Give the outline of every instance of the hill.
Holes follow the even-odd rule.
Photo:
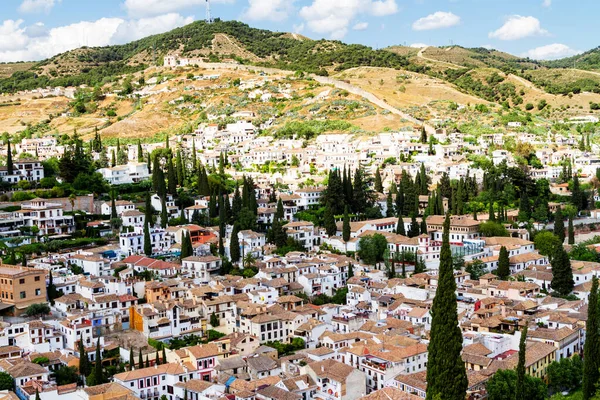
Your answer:
[[[600,46],[578,55],[557,60],[547,61],[542,64],[550,68],[574,68],[586,70],[600,70]]]
[[[0,80],[0,86],[5,91],[12,92],[48,86],[78,86],[82,84],[92,86],[113,81],[122,75],[137,72],[155,64],[162,65],[162,59],[166,54],[177,53],[183,56],[203,57],[213,62],[232,57],[241,63],[275,67],[280,69],[297,70],[324,75],[334,70],[338,71],[362,65],[368,65],[391,68],[409,68],[409,63],[406,57],[383,50],[374,50],[366,46],[326,40],[310,40],[300,35],[256,29],[240,22],[217,20],[211,24],[199,21],[165,33],[144,38],[127,44],[95,48],[82,48],[60,54],[39,63],[25,71],[17,71],[12,76],[13,80],[5,79]]]

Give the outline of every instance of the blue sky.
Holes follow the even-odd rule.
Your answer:
[[[518,55],[541,59],[548,59],[568,56],[599,46],[593,33],[598,31],[596,19],[600,11],[600,3],[596,0],[329,0],[211,0],[212,15],[224,19],[237,19],[256,27],[301,33],[311,38],[339,39],[351,43],[360,43],[379,48],[398,44],[415,45],[448,45],[452,43],[468,47],[491,47]],[[205,0],[1,0],[0,5],[0,62],[42,59],[83,45],[96,46],[123,43],[152,34],[166,31],[205,17]]]

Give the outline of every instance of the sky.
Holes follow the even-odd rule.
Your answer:
[[[600,13],[600,1],[596,0],[211,0],[212,17],[227,20],[240,20],[254,27],[279,31],[299,33],[314,39],[324,38],[363,44],[376,48],[382,48],[394,45],[421,46],[446,46],[454,44],[469,47],[482,47],[498,49],[519,56],[541,59],[555,59],[574,55],[600,45],[592,32],[598,32],[597,17]],[[150,35],[164,32],[206,17],[206,0],[1,0],[0,5],[0,62],[41,60],[81,46],[101,46],[124,43]]]

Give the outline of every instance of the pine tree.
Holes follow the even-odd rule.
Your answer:
[[[396,230],[396,233],[403,236],[406,236],[406,232],[403,218],[401,214],[399,214],[398,219]]]
[[[456,284],[453,271],[453,263],[449,240],[450,219],[448,214],[443,225],[442,246],[440,253],[439,278],[438,285],[431,310],[432,320],[430,335],[431,339],[428,346],[427,385],[426,399],[465,400],[468,385],[465,366],[461,356],[463,336],[458,323],[456,296]]]
[[[509,255],[507,250],[505,246],[500,247],[498,262],[497,275],[501,280],[507,280],[510,273],[510,266]]]
[[[230,250],[230,256],[231,262],[235,263],[239,261],[240,257],[240,245],[238,235],[239,230],[239,226],[236,222],[233,226],[233,229],[231,235],[229,248]]]
[[[558,206],[556,211],[554,221],[554,227],[553,231],[555,235],[559,238],[561,244],[564,243],[565,237],[564,217],[560,206]]]
[[[588,400],[592,398],[596,391],[596,384],[600,378],[600,320],[598,298],[598,279],[593,275],[591,288],[588,303],[588,314],[586,324],[586,338],[584,346],[584,357],[582,391],[584,400]]]
[[[568,222],[568,244],[571,245],[575,244],[575,239],[573,221],[573,216],[571,215],[569,215]]]
[[[519,344],[518,363],[516,369],[515,399],[516,400],[525,400],[526,396],[525,391],[526,391],[525,387],[526,361],[526,348],[527,328],[527,324],[521,332],[520,345]]]
[[[7,160],[6,158],[7,174],[11,176],[14,172],[14,166],[12,157],[12,153],[10,139],[7,139]]]
[[[343,223],[342,237],[345,242],[346,242],[350,239],[351,233],[350,220],[348,212],[348,206],[346,205],[344,210]]]
[[[383,188],[382,179],[379,167],[376,170],[374,187],[376,192],[381,193],[383,193]]]
[[[563,296],[567,296],[572,292],[574,285],[573,275],[569,257],[563,246],[559,245],[555,250],[551,263],[553,278],[551,282],[552,290]]]

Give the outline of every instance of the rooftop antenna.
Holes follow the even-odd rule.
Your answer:
[[[206,23],[211,24],[213,21],[211,16],[210,5],[210,0],[206,0],[206,15],[205,19]]]

